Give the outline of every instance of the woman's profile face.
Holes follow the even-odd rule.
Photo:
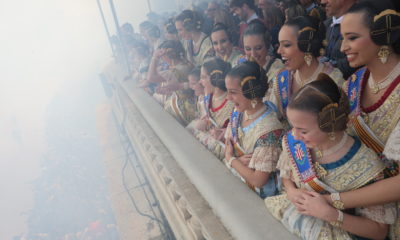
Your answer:
[[[278,52],[281,56],[286,68],[290,71],[296,70],[300,68],[306,64],[304,57],[305,53],[302,52],[298,47],[298,38],[297,29],[291,26],[284,25],[281,29],[279,33],[279,45]]]
[[[263,38],[263,36],[259,35],[245,35],[243,41],[245,54],[248,60],[249,59],[253,58],[262,68],[264,66],[266,62],[266,58],[268,54],[268,50]]]
[[[222,30],[214,32],[211,34],[211,38],[213,46],[213,47],[217,54],[220,58],[225,59],[225,57],[229,57],[231,55],[233,47],[232,43],[231,43],[227,34],[226,31]]]
[[[176,30],[177,28],[178,35],[181,39],[186,40],[190,40],[190,33],[184,29],[183,22],[181,21],[176,21],[175,24]]]
[[[193,90],[196,96],[199,96],[204,95],[204,87],[200,84],[200,80],[198,76],[190,75],[189,74],[188,79],[189,87]]]
[[[201,67],[200,82],[204,89],[205,94],[209,94],[212,93],[214,88],[212,84],[211,84],[209,72],[208,74],[207,70],[203,67]]]
[[[240,84],[240,78],[238,77],[228,75],[225,79],[225,83],[227,90],[227,99],[235,104],[235,107],[237,111],[242,112],[251,108],[251,100],[248,99],[243,95],[242,90]]]
[[[370,64],[375,61],[379,61],[378,56],[379,46],[375,44],[372,40],[370,36],[370,30],[363,22],[363,13],[351,13],[345,14],[341,25],[341,32],[343,39],[341,47],[341,51],[346,54],[347,59],[351,67],[357,67]]]
[[[290,108],[287,108],[287,116],[290,123],[292,127],[292,131],[295,135],[295,139],[302,141],[306,144],[306,146],[310,148],[314,148],[323,143],[327,141],[330,141],[327,133],[321,131],[319,127],[317,118],[317,114],[308,111],[304,111]]]

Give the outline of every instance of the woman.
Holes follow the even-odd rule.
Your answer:
[[[228,126],[226,136],[225,162],[235,175],[239,177],[263,198],[274,195],[278,193],[278,187],[276,175],[276,165],[281,151],[280,146],[280,140],[283,133],[283,126],[279,121],[276,114],[274,105],[269,102],[262,103],[262,100],[268,87],[265,73],[256,62],[244,62],[231,70],[226,77],[225,81],[228,92],[227,98],[235,104],[235,108]]]
[[[400,93],[400,13],[383,1],[355,4],[344,17],[341,26],[341,30],[343,37],[342,50],[347,56],[351,67],[365,66],[353,75],[346,83],[344,88],[349,97],[351,109],[351,132],[356,134],[365,144],[379,154],[389,168],[385,175],[392,177],[358,190],[342,193],[333,200],[328,194],[325,199],[332,204],[340,203],[344,209],[400,201],[400,191],[399,187],[400,179],[398,172],[398,161],[400,161],[399,145],[400,131],[399,117],[400,111],[400,102],[398,101]],[[391,239],[399,239],[400,235],[399,218],[396,225],[392,226]],[[304,197],[304,204],[317,202],[319,203],[323,200],[320,195],[315,197]],[[391,26],[391,30],[387,31],[385,26]]]
[[[200,68],[196,67],[189,73],[188,77],[189,87],[190,88],[194,91],[194,95],[197,97],[196,112],[196,117],[186,128],[193,133],[195,128],[202,117],[206,116],[206,111],[204,105],[204,88],[202,84],[200,82]]]
[[[200,81],[204,88],[204,106],[207,114],[201,118],[194,130],[194,135],[212,152],[220,159],[222,160],[224,156],[224,133],[229,121],[229,119],[234,107],[232,102],[228,101],[226,98],[227,95],[225,83],[225,76],[231,68],[229,63],[225,62],[219,58],[213,58],[206,61],[201,68],[201,74]]]
[[[171,40],[167,40],[161,44],[154,54],[151,61],[147,78],[146,84],[153,83],[159,84],[156,91],[153,95],[164,107],[167,111],[173,115],[181,124],[185,126],[195,118],[196,98],[193,93],[193,92],[188,86],[188,74],[192,68],[192,65],[183,57],[184,51],[182,45],[179,41]],[[168,64],[168,68],[163,70],[159,63],[160,59]]]
[[[279,41],[280,45],[278,51],[285,65],[285,70],[281,71],[274,79],[272,92],[270,96],[270,101],[274,103],[278,108],[283,120],[286,118],[285,115],[286,108],[292,95],[296,93],[301,87],[315,79],[321,73],[327,73],[340,87],[343,82],[342,74],[339,69],[334,68],[328,63],[319,63],[317,58],[322,47],[322,42],[324,38],[325,30],[318,26],[322,26],[319,21],[310,17],[303,16],[291,20],[285,23],[281,29],[279,35]]]
[[[202,23],[202,19],[199,14],[194,11],[189,10],[185,10],[175,18],[175,25],[179,35],[182,40],[184,40],[184,48],[185,48],[188,60],[196,66],[201,66],[204,62],[206,58],[214,56],[215,54],[213,50],[211,41],[209,36],[202,32],[201,33]]]
[[[269,54],[269,50],[271,47],[271,37],[264,25],[256,21],[251,23],[245,31],[243,40],[244,46],[245,55],[248,60],[252,59],[256,61],[264,70],[267,74],[268,86],[271,87],[272,83],[271,79],[273,79],[276,75],[284,66],[281,60],[277,58],[272,54]]]
[[[322,73],[317,80],[306,85],[297,92],[290,101],[287,110],[287,116],[293,128],[283,139],[283,150],[278,162],[278,166],[286,194],[265,199],[266,206],[277,219],[281,221],[288,230],[305,240],[320,239],[359,239],[359,237],[371,239],[384,239],[388,233],[389,225],[396,221],[396,208],[395,204],[378,205],[365,208],[355,208],[351,214],[337,209],[327,204],[323,207],[318,207],[317,214],[310,216],[309,212],[296,209],[298,198],[308,190],[312,190],[309,195],[313,196],[317,193],[328,192],[334,194],[359,188],[382,178],[385,167],[376,154],[359,140],[349,136],[346,132],[349,110],[349,102],[346,95],[328,75]]]
[[[242,58],[242,54],[240,50],[234,47],[232,43],[232,37],[225,25],[219,23],[215,25],[214,26],[211,33],[211,39],[216,56],[231,64],[232,67],[236,66],[241,58]]]

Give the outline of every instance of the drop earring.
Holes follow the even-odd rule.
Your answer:
[[[311,53],[305,53],[304,57],[305,63],[306,61],[307,66],[310,66],[312,61],[312,57]]]
[[[386,44],[385,46],[381,46],[378,53],[378,57],[383,64],[385,64],[387,61],[390,54],[389,48]]]
[[[252,100],[251,101],[251,105],[253,109],[255,108],[258,102],[258,101],[254,99]]]

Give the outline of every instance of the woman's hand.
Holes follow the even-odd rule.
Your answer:
[[[203,117],[199,119],[199,120],[196,124],[196,129],[200,131],[206,131],[208,127],[209,123],[208,116],[203,116]]]
[[[223,142],[225,131],[227,129],[218,128],[214,128],[210,130],[210,135],[211,133],[212,137],[219,141],[222,141]]]
[[[308,191],[304,189],[300,189],[293,187],[286,189],[287,195],[289,200],[295,205],[298,210],[304,210],[298,207],[300,207],[303,205],[299,205],[300,200],[304,198],[304,196],[308,194]]]
[[[233,151],[233,146],[231,141],[229,138],[225,140],[225,160],[228,161],[234,156]]]
[[[244,155],[243,155],[237,159],[245,166],[248,166],[250,161],[252,157],[252,154],[246,154]]]
[[[299,212],[302,214],[311,216],[327,221],[333,221],[336,219],[337,213],[337,209],[336,209],[329,204],[325,198],[321,194],[314,192],[306,192],[308,193],[302,195],[298,200],[298,205],[300,208]]]
[[[153,59],[157,59],[157,60],[163,56],[164,54],[165,56],[165,50],[167,49],[156,49],[153,54]]]

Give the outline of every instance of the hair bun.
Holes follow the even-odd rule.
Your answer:
[[[400,40],[400,13],[392,9],[386,9],[374,17],[374,21],[371,27],[371,37],[374,42],[378,45],[392,45],[396,43],[396,42]]]
[[[313,47],[312,44],[314,39],[315,39],[317,31],[317,29],[310,27],[306,27],[298,31],[298,45],[299,49],[303,52],[312,52]]]

